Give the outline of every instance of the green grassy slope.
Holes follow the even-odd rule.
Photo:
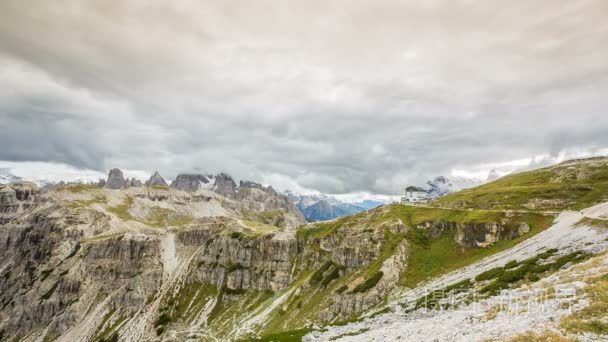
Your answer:
[[[550,167],[509,175],[487,184],[448,195],[434,201],[430,205],[440,207],[490,209],[496,208],[530,210],[563,210],[567,209],[578,210],[601,202],[608,201],[608,158],[593,158],[566,162]]]

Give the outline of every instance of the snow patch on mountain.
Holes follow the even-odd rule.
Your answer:
[[[0,171],[0,184],[6,184],[23,180],[22,178],[14,175],[10,173],[10,170],[6,168],[1,168]]]
[[[431,180],[427,181],[427,191],[428,195],[432,198],[437,198],[453,192],[456,192],[465,189],[475,187],[484,183],[478,180],[460,177],[452,177],[438,176]]]

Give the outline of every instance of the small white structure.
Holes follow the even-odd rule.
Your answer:
[[[429,201],[429,197],[425,189],[419,187],[413,186],[409,186],[404,189],[403,195],[401,198],[401,203],[405,204],[410,203],[425,203]]]

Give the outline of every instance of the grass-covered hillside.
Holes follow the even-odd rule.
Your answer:
[[[493,209],[546,210],[578,210],[602,202],[608,201],[608,158],[602,157],[569,161],[553,166],[506,176],[487,184],[448,195],[434,201],[430,205],[439,207],[460,208]]]
[[[339,230],[343,233],[350,232],[355,235],[360,231],[364,231],[386,226],[393,222],[401,222],[408,228],[402,237],[407,241],[410,249],[408,266],[400,275],[400,284],[412,287],[420,282],[471,263],[489,255],[510,247],[550,226],[555,216],[536,213],[515,212],[511,213],[491,210],[469,210],[420,207],[395,204],[327,223],[319,223],[313,228],[299,231],[299,238],[303,240],[321,240],[329,238]],[[437,236],[429,236],[428,229],[423,227],[429,223],[447,223],[473,226],[483,224],[499,223],[508,228],[516,226],[523,222],[527,223],[531,228],[529,233],[513,239],[508,238],[500,240],[488,248],[465,248],[455,241],[455,231],[448,230]]]
[[[404,286],[412,288],[429,279],[466,266],[487,256],[505,250],[551,226],[554,216],[541,213],[507,212],[492,210],[474,210],[419,207],[394,204],[332,221],[320,223],[298,230],[297,236],[298,244],[304,252],[296,262],[298,275],[288,290],[275,294],[275,298],[291,293],[259,332],[263,341],[282,340],[291,334],[305,333],[311,322],[334,325],[355,319],[367,310],[381,304],[392,289]],[[457,242],[458,231],[473,235],[476,229],[497,223],[505,231],[518,228],[524,222],[531,228],[527,233],[516,237],[504,236],[494,243],[484,248],[467,247]],[[450,227],[444,230],[433,230],[442,224]]]

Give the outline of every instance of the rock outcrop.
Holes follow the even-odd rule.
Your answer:
[[[211,185],[212,176],[200,174],[178,174],[175,180],[169,185],[173,188],[184,191],[195,191],[200,189],[201,187]]]
[[[455,242],[464,247],[469,248],[486,248],[491,246],[501,240],[517,238],[529,232],[530,228],[528,224],[524,222],[520,222],[514,225],[508,225],[496,222],[484,223],[463,223],[439,221],[429,222],[416,226],[430,238],[437,238],[449,232],[453,232]]]
[[[240,181],[239,184],[239,188],[255,188],[270,194],[275,195],[277,194],[273,187],[269,185],[267,186],[263,186],[262,184],[250,181]]]
[[[154,186],[167,187],[168,185],[164,179],[158,172],[159,171],[155,171],[155,172],[149,179],[146,183],[145,185],[148,186]]]
[[[0,186],[0,224],[4,224],[19,216],[23,212],[35,204],[36,197],[34,196],[39,192],[35,184],[27,182],[18,182]]]
[[[116,168],[115,168],[109,171],[109,173],[108,178],[104,186],[105,188],[110,189],[120,189],[124,188],[128,186],[128,184],[123,175],[122,171]]]
[[[143,186],[142,182],[139,180],[135,178],[130,178],[132,179],[127,179],[127,187],[139,187]]]
[[[236,184],[233,179],[230,175],[223,173],[219,173],[215,178],[213,189],[216,193],[229,198],[233,198],[235,194]]]

